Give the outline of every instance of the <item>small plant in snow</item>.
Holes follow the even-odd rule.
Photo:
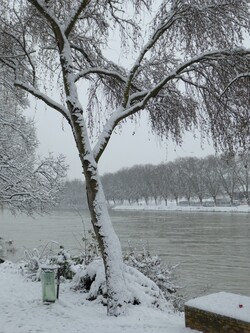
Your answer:
[[[173,276],[173,270],[175,266],[162,265],[160,258],[157,256],[152,256],[150,252],[144,248],[142,252],[135,252],[135,250],[126,254],[125,253],[124,261],[126,264],[137,269],[146,276],[155,282],[162,290],[166,294],[172,294],[176,292],[177,286],[172,282]]]
[[[20,267],[23,274],[27,277],[32,279],[36,281],[40,280],[41,265],[58,265],[60,272],[60,276],[71,280],[77,269],[77,265],[84,260],[80,256],[72,259],[70,253],[61,246],[56,242],[50,240],[44,247],[36,248],[31,250],[25,249],[24,253],[24,257]]]
[[[38,249],[34,248],[33,250],[25,249],[24,254],[24,259],[21,264],[20,268],[22,273],[27,277],[32,279],[33,280],[39,280],[40,271],[41,263],[41,259],[40,254]]]
[[[70,252],[65,250],[61,245],[58,254],[54,255],[49,258],[49,264],[58,266],[58,268],[59,276],[64,278],[67,279],[72,279],[77,270],[79,265],[83,263],[83,258],[81,255],[76,257],[71,257],[71,256]]]
[[[37,248],[31,249],[25,249],[24,253],[24,257],[21,263],[20,267],[22,272],[25,276],[34,280],[39,280],[40,276],[41,266],[45,264],[48,265],[57,265],[58,267],[60,276],[66,279],[72,279],[74,275],[79,268],[79,265],[87,265],[95,259],[100,257],[100,253],[98,247],[93,231],[88,231],[86,237],[82,238],[84,245],[83,247],[79,248],[79,255],[75,256],[71,256],[70,250],[65,250],[63,246],[59,246],[58,242],[50,241],[44,246]]]

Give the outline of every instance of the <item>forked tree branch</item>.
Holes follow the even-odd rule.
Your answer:
[[[163,34],[167,30],[171,27],[178,18],[175,11],[173,11],[165,17],[165,22],[164,20],[159,24],[154,33],[151,37],[147,43],[143,48],[140,54],[135,62],[133,67],[131,68],[129,76],[127,80],[123,98],[123,105],[125,108],[129,97],[131,85],[136,73],[148,51],[152,49],[152,48]]]
[[[244,72],[246,73],[242,73],[238,75],[232,80],[231,81],[226,87],[221,94],[221,98],[227,91],[234,83],[242,78],[249,77],[250,79],[250,72]]]
[[[79,72],[79,73],[75,75],[75,82],[84,77],[85,77],[90,74],[95,74],[100,75],[111,76],[113,77],[122,83],[125,83],[126,81],[126,77],[122,76],[122,75],[115,71],[109,70],[107,70],[101,67],[93,67]]]

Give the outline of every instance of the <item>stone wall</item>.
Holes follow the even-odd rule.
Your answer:
[[[200,331],[204,333],[250,333],[250,323],[236,319],[199,309],[185,305],[185,321],[186,327]],[[250,319],[250,312],[249,317]]]

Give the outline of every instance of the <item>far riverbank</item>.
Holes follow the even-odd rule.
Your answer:
[[[157,205],[151,203],[151,204],[148,205],[144,204],[118,205],[117,205],[111,208],[114,210],[122,210],[143,211],[174,211],[195,212],[217,212],[238,213],[250,213],[250,206],[246,205],[230,206],[216,206],[212,207],[200,206],[177,206],[176,204],[172,203],[168,204],[167,206],[163,204]]]

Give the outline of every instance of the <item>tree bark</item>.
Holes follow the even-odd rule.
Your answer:
[[[86,189],[91,220],[95,233],[101,252],[105,268],[107,289],[107,313],[111,316],[118,316],[124,313],[126,304],[129,302],[129,297],[124,274],[121,244],[113,228],[110,218],[103,189],[97,169],[97,165],[93,165],[89,160],[83,160],[82,162],[86,183]]]
[[[91,149],[84,122],[82,116],[82,110],[78,110],[81,112],[76,113],[72,110],[72,114],[77,116],[72,117],[73,122],[71,124],[75,140],[82,166],[86,184],[86,190],[88,202],[88,207],[90,212],[91,220],[98,243],[101,253],[104,265],[105,271],[107,291],[107,314],[110,316],[119,316],[125,312],[126,305],[129,301],[128,290],[124,276],[124,268],[121,245],[119,240],[113,228],[109,214],[106,200],[100,178],[98,172],[97,162],[95,161],[92,149]]]

